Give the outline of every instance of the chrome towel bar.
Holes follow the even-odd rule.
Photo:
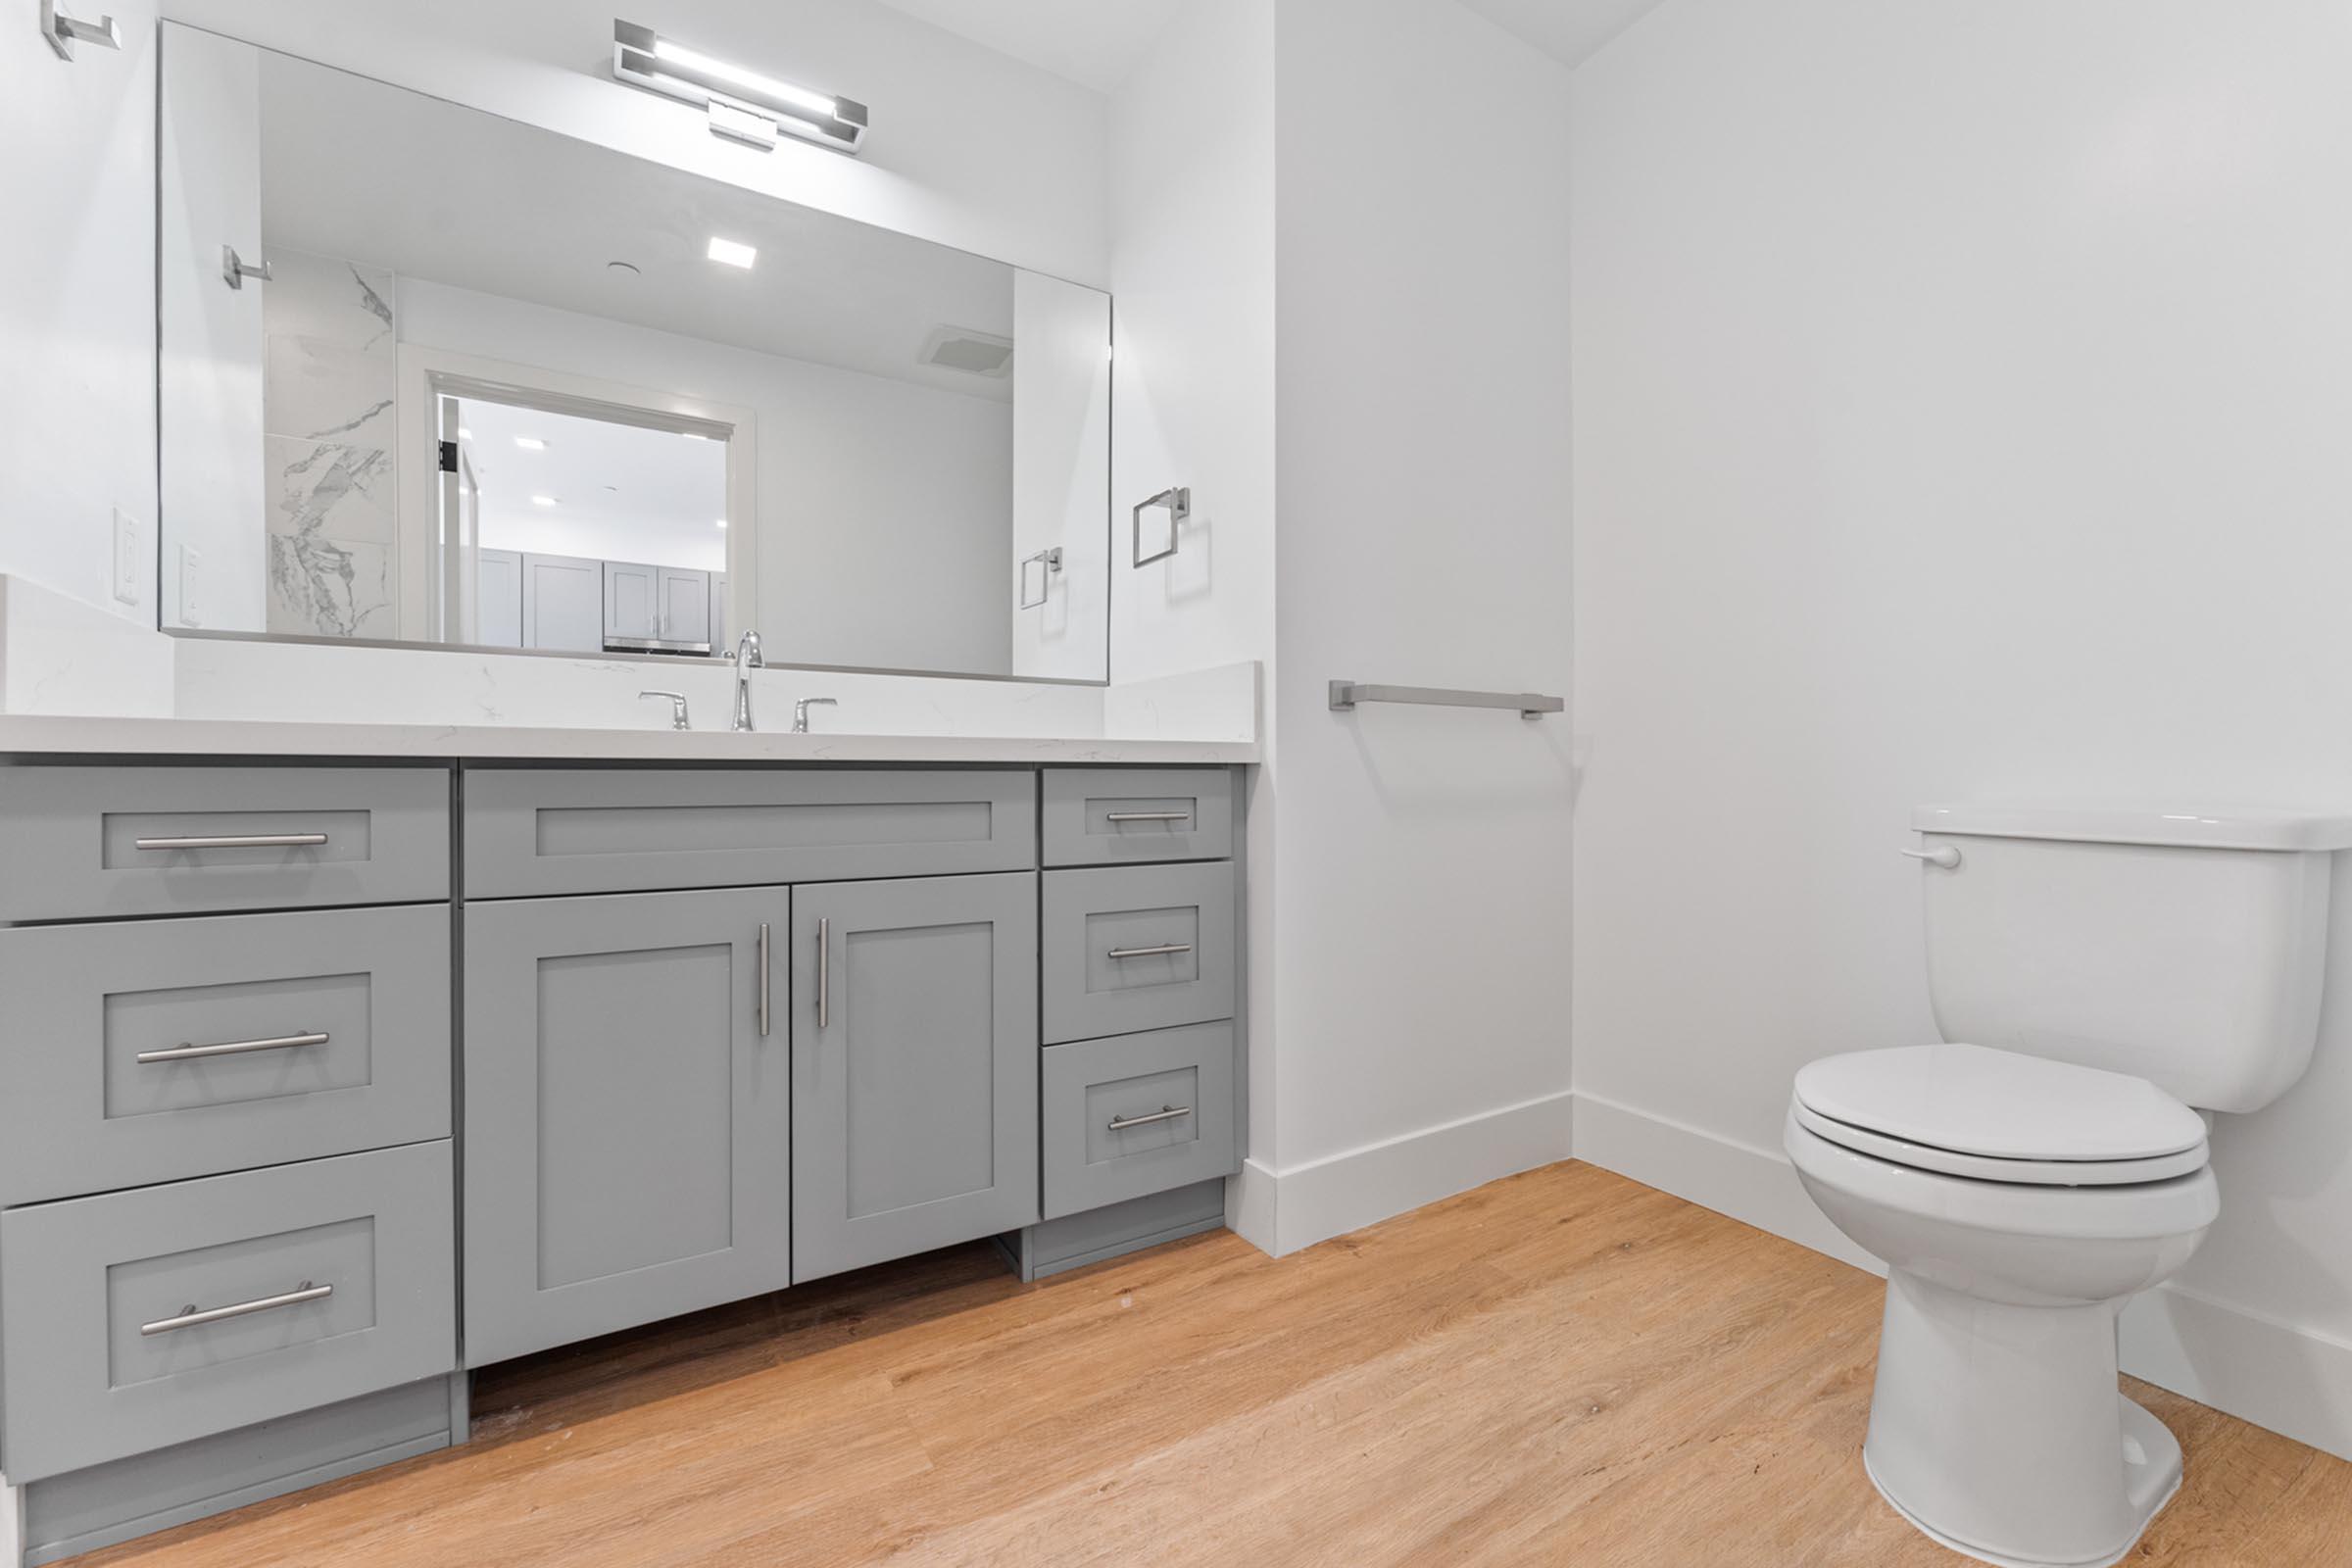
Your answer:
[[[1368,684],[1334,679],[1329,684],[1329,709],[1335,711],[1350,711],[1360,703],[1381,703],[1513,710],[1526,719],[1537,719],[1547,713],[1563,711],[1566,704],[1562,697],[1532,693],[1516,693]]]

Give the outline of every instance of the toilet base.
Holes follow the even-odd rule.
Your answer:
[[[2124,1558],[2180,1485],[2180,1444],[2153,1415],[2119,1393],[2113,1302],[2047,1306],[2011,1304],[1966,1295],[1897,1269],[1890,1274],[1864,1468],[1882,1494],[1918,1529],[1948,1548],[2003,1568],[2103,1568]]]
[[[2054,1564],[2042,1560],[2001,1555],[1947,1535],[1916,1515],[1879,1480],[1866,1449],[1863,1468],[1884,1499],[1916,1529],[1948,1550],[2002,1568],[2111,1568],[2129,1555],[2148,1526],[2180,1490],[2183,1466],[2178,1442],[2156,1417],[2132,1400],[2120,1396],[2127,1444],[2126,1458],[2132,1481],[2127,1493],[2139,1516],[2132,1539],[2114,1553],[2081,1562]],[[2134,1464],[2129,1444],[2136,1438],[2145,1460]]]

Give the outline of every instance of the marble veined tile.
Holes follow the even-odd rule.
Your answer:
[[[268,340],[265,390],[265,428],[270,434],[390,450],[395,443],[397,371],[392,359],[318,338],[271,335]]]
[[[391,544],[396,538],[392,454],[382,449],[336,442],[318,442],[271,435],[265,439],[266,479],[268,486],[268,532],[273,535],[315,534],[341,540]]]
[[[341,637],[392,638],[398,635],[392,549],[384,544],[343,541],[307,533],[269,537],[268,628],[270,632]]]
[[[269,335],[310,338],[360,350],[390,361],[396,352],[394,272],[314,253],[270,247],[267,254],[273,273],[264,298],[264,327]]]

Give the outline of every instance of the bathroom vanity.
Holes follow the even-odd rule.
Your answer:
[[[948,1245],[994,1237],[1025,1279],[1219,1225],[1243,1124],[1241,769],[1218,763],[644,761],[550,755],[523,730],[436,757],[398,754],[429,737],[398,731],[375,757],[75,753],[102,721],[7,721],[0,785],[0,989],[9,1004],[0,1067],[0,1469],[17,1492],[26,1563],[39,1563],[466,1439],[467,1369]],[[700,736],[710,753],[811,743],[809,736]],[[245,727],[158,722],[158,735],[205,729],[216,749]]]

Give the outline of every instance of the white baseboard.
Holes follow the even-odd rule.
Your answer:
[[[1236,1232],[1270,1254],[1282,1255],[1506,1176],[1570,1157],[1573,1099],[1564,1092],[1396,1137],[1277,1171],[1250,1159],[1229,1189],[1229,1209]]]
[[[2340,1457],[2352,1458],[2352,1347],[2170,1284],[2138,1298],[2122,1316],[2121,1348],[2124,1371]],[[1580,1092],[1574,1098],[1574,1156],[1873,1272],[1885,1270],[1829,1224],[1802,1190],[1786,1156]]]

